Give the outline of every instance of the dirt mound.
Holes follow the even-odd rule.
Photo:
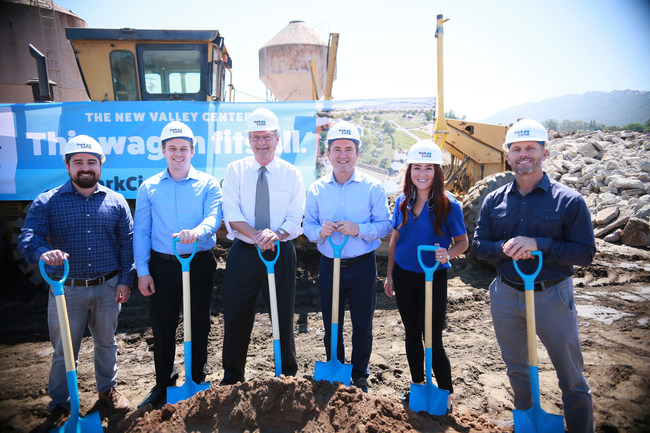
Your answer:
[[[186,401],[146,413],[134,413],[119,424],[116,431],[131,432],[150,432],[154,431],[177,432],[260,432],[338,432],[406,432],[410,431],[443,432],[465,432],[508,431],[489,423],[487,419],[472,413],[460,414],[457,410],[448,416],[437,417],[412,411],[407,404],[396,398],[365,394],[356,388],[299,378],[282,378],[255,380],[232,386],[219,387],[214,386]]]

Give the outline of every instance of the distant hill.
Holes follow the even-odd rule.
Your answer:
[[[623,126],[632,122],[644,124],[650,119],[650,91],[622,90],[624,91],[600,92],[589,92],[582,94],[572,94],[548,99],[540,102],[523,104],[499,112],[490,116],[482,121],[489,123],[509,124],[522,117],[531,118],[542,122],[549,119],[560,121],[565,120],[589,122],[593,120],[608,126]]]

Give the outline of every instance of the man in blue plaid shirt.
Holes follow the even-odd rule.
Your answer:
[[[75,360],[77,359],[84,331],[87,325],[93,335],[95,372],[99,397],[114,410],[125,411],[130,408],[129,400],[116,389],[117,366],[116,368],[117,348],[115,335],[121,304],[128,300],[133,279],[132,217],[124,196],[99,184],[102,164],[106,159],[100,144],[91,137],[80,135],[68,141],[63,159],[70,177],[66,183],[39,195],[32,204],[19,237],[18,247],[30,264],[42,259],[47,265],[47,273],[57,279],[63,276],[63,261],[68,259],[70,272],[64,288]],[[51,365],[48,391],[52,400],[49,405],[53,418],[64,418],[69,412],[70,404],[63,350],[54,294],[50,291],[48,306],[48,320],[50,339],[54,349]]]

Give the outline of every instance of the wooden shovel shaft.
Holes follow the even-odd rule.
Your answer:
[[[333,289],[332,296],[332,315],[331,322],[334,324],[338,324],[339,308],[339,302],[340,280],[340,258],[334,258],[333,269]]]
[[[182,274],[183,286],[183,311],[184,333],[184,341],[187,342],[191,341],[191,300],[190,277],[190,272],[185,270]]]
[[[273,332],[273,340],[280,340],[278,317],[278,313],[276,292],[275,277],[274,273],[269,273],[268,275],[269,295],[271,315],[272,326]]]
[[[63,348],[66,371],[67,373],[76,369],[74,354],[70,330],[66,303],[64,295],[55,296],[57,307],[57,312]]]
[[[528,349],[529,365],[536,367],[538,364],[536,346],[536,332],[535,309],[534,290],[525,290],[526,310],[527,335]]]

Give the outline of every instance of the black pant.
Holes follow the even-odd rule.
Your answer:
[[[405,329],[406,352],[413,383],[423,382],[425,378],[424,371],[424,349],[423,342],[424,334],[425,274],[405,270],[395,263],[392,274],[395,294],[398,307]],[[447,269],[442,269],[435,272],[433,278],[432,347],[432,371],[440,388],[453,392],[450,363],[445,351],[442,340],[442,332],[445,325],[447,301]]]
[[[171,378],[174,367],[176,330],[178,326],[182,303],[182,272],[180,263],[176,260],[167,260],[152,253],[149,265],[156,291],[150,298],[150,318],[154,341],[154,361],[156,373],[156,384],[164,388],[172,384]],[[211,251],[202,251],[195,254],[190,264],[190,268],[192,363],[191,369],[193,382],[200,383],[206,378],[204,369],[207,362],[207,344],[211,321],[210,314],[214,285],[214,279],[216,268],[216,261]]]
[[[340,281],[337,347],[337,358],[341,363],[345,363],[345,351],[343,335],[343,327],[345,311],[345,301],[348,300],[353,333],[352,334],[352,348],[351,361],[353,366],[352,373],[352,380],[369,377],[369,360],[371,355],[373,338],[372,327],[376,301],[376,285],[377,277],[375,256],[373,252],[352,266],[342,266],[340,270]],[[327,359],[331,360],[331,339],[333,276],[333,260],[321,255],[319,274],[319,285],[321,306],[324,326],[324,341]]]
[[[235,240],[228,254],[224,287],[224,331],[223,354],[224,380],[227,384],[245,380],[245,367],[248,348],[255,317],[258,294],[261,288],[267,306],[269,306],[268,275],[266,266],[259,257],[256,246]],[[282,365],[282,373],[288,376],[294,376],[297,371],[293,326],[296,277],[296,254],[293,241],[280,242],[280,254],[274,269],[275,276]],[[273,350],[272,342],[269,340],[269,350]]]

